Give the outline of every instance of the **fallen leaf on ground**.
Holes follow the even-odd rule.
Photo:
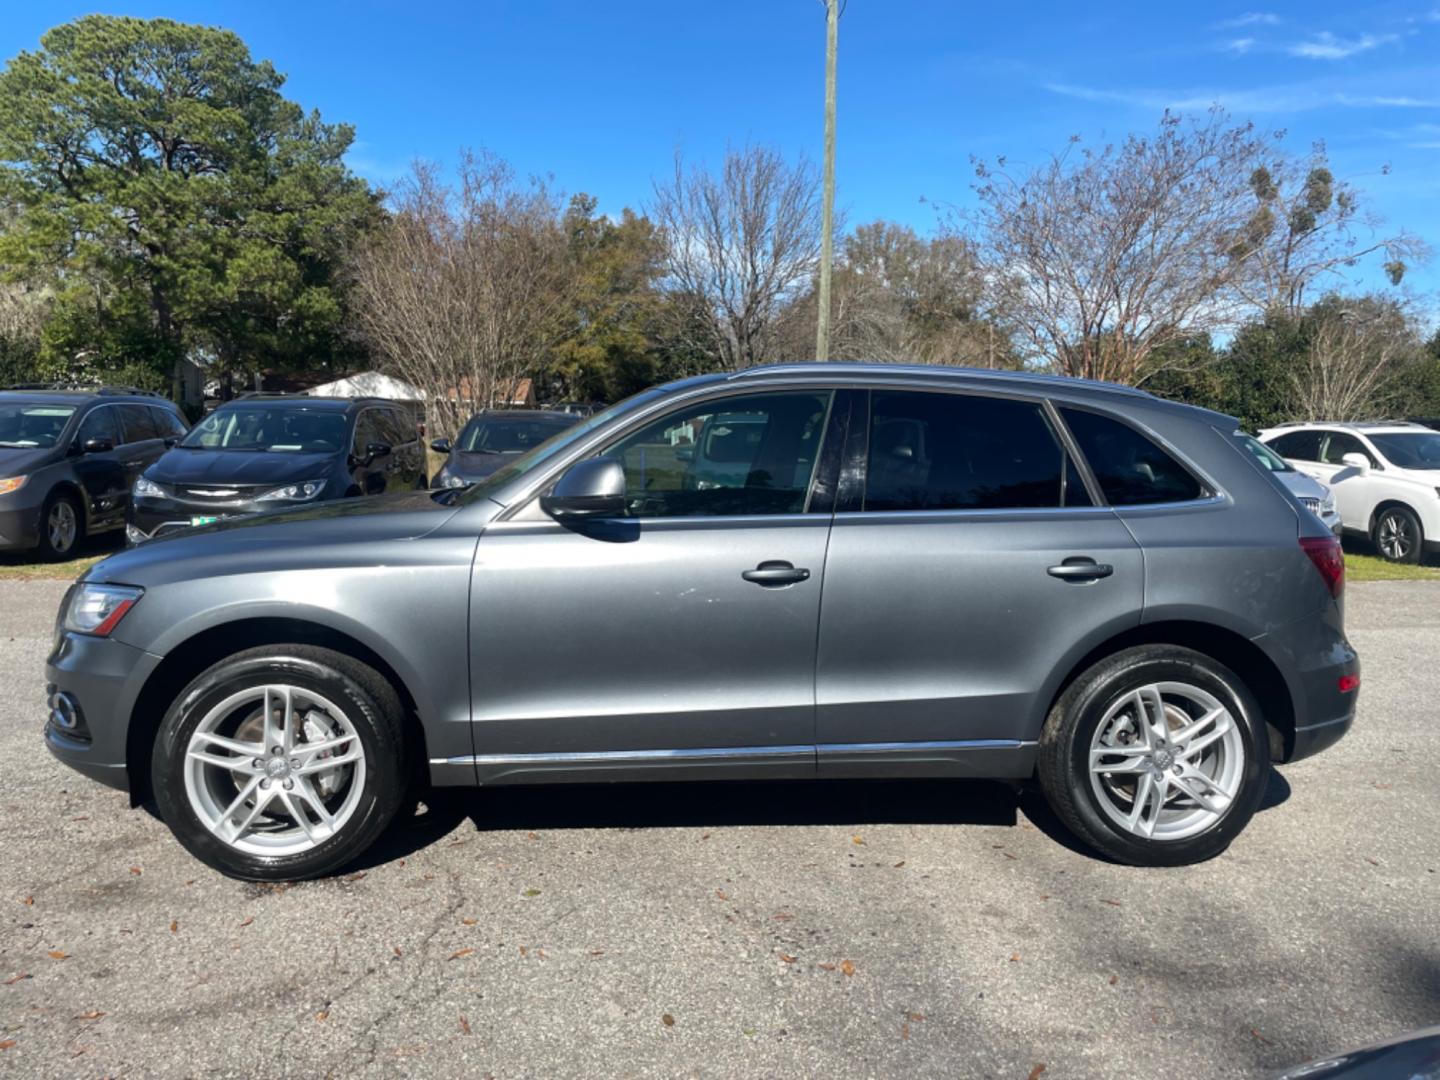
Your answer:
[[[316,1013],[315,1018],[317,1022],[323,1022],[328,1020],[329,1016],[329,1011],[328,1010],[322,1010]]]
[[[104,1011],[92,1010],[75,1016],[74,1019],[79,1020],[96,1020],[106,1015]]]
[[[1046,1070],[1046,1064],[1036,1064],[1028,1075],[1027,1080],[1037,1080]]]
[[[356,882],[362,880],[367,876],[367,872],[358,872],[345,878],[346,882]]]
[[[1018,856],[1014,855],[1007,851],[1002,851],[1001,854],[1006,858],[1012,860],[1018,860]]]
[[[396,957],[400,957],[403,955],[400,947],[394,945],[393,952]]]
[[[1109,985],[1113,986],[1117,984],[1119,980],[1117,975],[1111,975],[1109,979]]]
[[[517,946],[520,954],[523,958],[528,955],[528,948],[524,945]]]
[[[673,1016],[667,1013],[662,1015],[662,1024],[667,1027],[673,1027],[675,1023]]]
[[[595,949],[589,951],[589,955],[593,957],[603,955],[606,951],[603,949]]]
[[[910,1021],[921,1022],[926,1020],[926,1015],[916,1012],[911,1012],[906,1015]]]
[[[723,901],[728,901],[729,897],[723,890],[717,889],[715,891],[717,898]]]
[[[67,959],[70,955],[60,950],[52,950],[48,952],[48,956],[52,959],[59,961]]]
[[[28,973],[20,973],[4,981],[4,985],[9,986],[34,977]]]
[[[541,895],[541,890],[537,888],[531,888],[525,890],[522,895],[528,898],[532,898]]]
[[[1009,959],[1009,962],[1014,963],[1020,962],[1021,958],[1020,954],[1018,952],[1014,952]]]
[[[1250,1032],[1254,1038],[1267,1045],[1272,1045],[1271,1041],[1260,1034],[1257,1029],[1251,1028]]]
[[[451,960],[459,959],[474,953],[475,949],[471,947],[467,947],[456,951],[448,958]]]
[[[855,964],[851,961],[847,959],[842,961],[840,965],[840,969],[843,974],[848,977],[853,977],[856,970]]]
[[[137,876],[141,875],[143,872],[141,867],[133,866],[129,868],[130,873]]]
[[[864,839],[860,836],[857,835],[852,837],[852,843],[856,845],[861,845],[862,847],[865,843]]]
[[[1381,865],[1375,860],[1368,857],[1364,857],[1366,862],[1373,866],[1377,866]]]
[[[901,1028],[901,1038],[907,1040],[910,1038],[910,1027],[908,1023],[902,1023]]]
[[[796,962],[798,958],[791,955],[781,953],[779,955],[779,959],[786,964],[792,964]]]
[[[1111,906],[1118,907],[1122,906],[1121,902],[1115,900],[1109,899],[1102,899],[1102,903]]]
[[[771,918],[776,921],[789,921],[794,917],[790,914],[785,912],[777,912]]]
[[[16,1039],[10,1039],[0,1040],[0,1051],[8,1050],[16,1045]]]
[[[471,1035],[471,1027],[467,1017],[462,1015],[459,1019],[459,1024],[461,1032],[465,1035]]]
[[[894,868],[903,868],[906,864],[906,860],[902,860],[894,864]]]
[[[836,965],[832,963],[821,963],[816,966],[824,971],[832,971],[836,970]]]
[[[462,918],[461,921],[463,925],[468,926],[473,926],[477,924],[477,920],[473,918]]]
[[[178,920],[172,920],[169,929],[172,934],[178,932]]]
[[[254,921],[254,916],[248,917],[238,925],[238,928],[244,928],[252,925]]]
[[[35,901],[33,896],[26,896],[22,901],[22,903],[28,906],[33,906]]]

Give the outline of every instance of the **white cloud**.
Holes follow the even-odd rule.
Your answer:
[[[1361,107],[1429,108],[1440,108],[1440,99],[1428,99],[1402,95],[1394,96],[1379,95],[1359,96],[1337,94],[1336,102],[1343,105]]]
[[[1344,39],[1324,30],[1308,40],[1288,46],[1286,51],[1295,56],[1309,59],[1330,60],[1343,59],[1399,40],[1398,34],[1384,34],[1380,35],[1364,34],[1352,39]]]
[[[1309,83],[1247,89],[1196,88],[1180,91],[1153,89],[1106,89],[1066,83],[1044,83],[1044,88],[1053,93],[1080,100],[1116,104],[1152,110],[1201,111],[1218,104],[1238,114],[1292,113],[1336,106],[1367,108],[1411,108],[1440,107],[1440,101],[1404,96],[1347,94]]]
[[[1251,37],[1233,39],[1222,44],[1221,48],[1226,51],[1233,52],[1237,54],[1244,54],[1250,51],[1257,43],[1256,39]]]
[[[1236,29],[1249,26],[1264,25],[1279,25],[1282,20],[1278,15],[1266,12],[1252,12],[1221,21],[1215,24],[1216,29]]]

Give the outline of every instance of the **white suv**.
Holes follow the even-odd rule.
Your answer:
[[[1368,534],[1381,557],[1394,562],[1419,562],[1424,550],[1440,550],[1440,432],[1417,423],[1400,422],[1344,423],[1309,422],[1284,425],[1261,432],[1260,439],[1299,469],[1331,488],[1346,532]]]

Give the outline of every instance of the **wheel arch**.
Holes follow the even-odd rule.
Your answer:
[[[1425,522],[1423,517],[1414,506],[1402,499],[1394,497],[1385,497],[1378,502],[1370,514],[1368,532],[1373,536],[1375,528],[1382,513],[1387,510],[1393,508],[1403,509],[1413,515],[1423,530]]]
[[[339,652],[371,667],[395,688],[405,713],[404,728],[407,740],[411,740],[412,761],[427,762],[425,731],[420,721],[415,696],[392,664],[365,643],[333,627],[304,619],[266,616],[245,618],[208,627],[175,646],[148,677],[132,707],[126,735],[126,762],[132,806],[151,799],[150,766],[153,744],[167,710],[178,694],[202,671],[223,658],[256,646],[290,644],[319,646]]]
[[[92,507],[82,487],[72,479],[66,477],[57,480],[53,483],[41,503],[42,513],[45,504],[58,495],[68,496],[76,505],[81,515],[81,522],[88,534],[92,520]]]
[[[1296,722],[1294,694],[1279,668],[1263,649],[1241,634],[1216,624],[1190,620],[1173,619],[1139,624],[1103,641],[1077,660],[1065,673],[1045,704],[1045,716],[1074,681],[1094,664],[1122,650],[1141,645],[1175,645],[1192,649],[1225,665],[1239,676],[1264,709],[1272,761],[1287,760],[1294,745]]]

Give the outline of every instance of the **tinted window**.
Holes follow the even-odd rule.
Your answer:
[[[542,443],[567,427],[565,422],[558,422],[547,414],[542,414],[543,418],[492,416],[477,416],[467,423],[456,442],[456,447],[459,451],[498,454],[516,454],[523,453]],[[578,418],[566,413],[566,419],[572,421]]]
[[[380,409],[364,409],[357,418],[353,441],[354,455],[360,458],[367,456],[367,447],[373,442],[391,442],[386,436],[382,427]]]
[[[187,431],[187,427],[175,413],[168,409],[151,406],[152,418],[161,437],[168,438],[176,438],[183,437]]]
[[[1266,470],[1279,473],[1294,472],[1294,468],[1279,454],[1272,448],[1252,437],[1237,432],[1236,437],[1241,444]]]
[[[1404,469],[1440,470],[1440,433],[1429,432],[1414,434],[1394,434],[1372,435],[1371,439],[1392,463]]]
[[[382,440],[393,446],[400,446],[414,439],[414,424],[407,425],[406,419],[398,409],[387,408],[379,410],[379,426],[382,433]]]
[[[876,391],[872,396],[864,510],[871,511],[1026,508],[1089,504],[1077,474],[1067,468],[1064,451],[1037,404],[955,394]]]
[[[125,404],[114,407],[120,412],[124,443],[132,443],[151,440],[161,437],[152,418],[152,410],[144,405]]]
[[[1267,444],[1284,458],[1308,461],[1319,461],[1321,431],[1305,430],[1285,434],[1270,440]]]
[[[344,445],[346,426],[343,413],[297,407],[278,408],[260,405],[234,405],[219,409],[197,423],[182,440],[181,446],[232,451],[258,451],[300,453],[333,453]]]
[[[1342,465],[1344,454],[1357,453],[1365,457],[1372,465],[1376,464],[1375,458],[1355,435],[1343,432],[1330,432],[1322,451],[1322,461],[1329,464]]]
[[[93,439],[107,439],[114,445],[120,444],[122,440],[117,422],[118,412],[116,408],[103,406],[94,409],[87,414],[82,421],[76,436],[77,442],[81,445]]]
[[[652,423],[603,452],[621,462],[626,473],[629,514],[636,517],[776,514],[802,513],[815,467],[831,394],[808,392],[733,397],[691,406]]]
[[[1184,501],[1198,498],[1202,491],[1199,482],[1173,458],[1144,435],[1120,421],[1088,411],[1063,407],[1061,412],[1108,501],[1119,506]]]

